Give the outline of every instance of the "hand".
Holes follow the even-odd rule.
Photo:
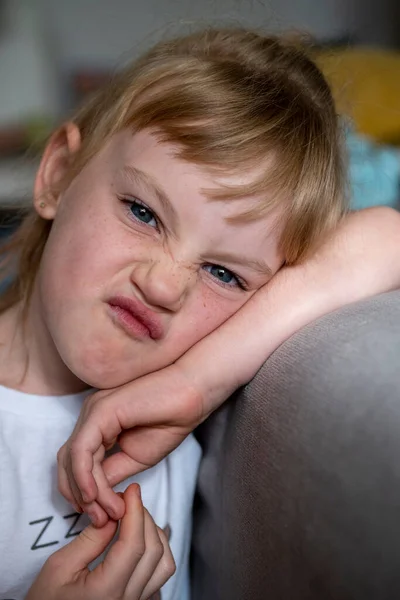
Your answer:
[[[173,365],[128,384],[114,391],[99,392],[87,400],[73,434],[59,452],[59,489],[66,498],[87,511],[97,525],[104,524],[109,516],[116,518],[124,512],[123,502],[110,488],[116,483],[156,463],[178,445],[191,430],[200,423],[238,387],[249,381],[274,350],[299,329],[317,318],[346,304],[400,287],[400,215],[391,209],[376,208],[354,213],[345,219],[333,236],[324,243],[312,258],[303,264],[282,269],[269,284],[257,292],[246,305],[218,329],[199,342]],[[121,450],[103,461],[105,450],[118,439]]]
[[[123,500],[112,490],[112,486],[127,478],[154,465],[179,445],[185,438],[208,414],[202,403],[202,398],[181,369],[174,364],[162,370],[151,374],[111,391],[100,391],[86,398],[76,425],[70,437],[58,452],[58,486],[60,491],[79,513],[83,509],[89,516],[95,526],[103,526],[110,517],[117,520],[123,516],[125,508]],[[117,438],[121,451],[109,457],[103,462],[105,451],[112,446]]]
[[[104,561],[92,571],[87,568],[90,563],[102,554],[115,535],[118,523],[110,520],[100,529],[96,529],[91,525],[69,544],[51,555],[44,565],[24,600],[147,600],[171,577],[175,570],[175,564],[164,532],[157,527],[149,514],[143,506],[138,484],[131,484],[124,493],[126,509],[125,516],[121,521],[118,539],[113,543]]]

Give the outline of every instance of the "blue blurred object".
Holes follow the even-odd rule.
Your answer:
[[[363,209],[372,206],[383,205],[400,208],[400,149],[398,148],[375,143],[374,141],[353,131],[347,131],[347,145],[349,160],[349,172],[351,199],[350,205],[353,210]]]

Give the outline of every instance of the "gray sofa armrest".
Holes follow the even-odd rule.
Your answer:
[[[396,292],[345,308],[319,320],[295,335],[270,358],[250,384],[239,391],[198,430],[198,437],[204,448],[195,506],[192,557],[192,600],[348,600],[400,599],[400,293]]]

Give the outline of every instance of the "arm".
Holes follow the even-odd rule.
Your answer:
[[[197,344],[178,360],[176,364],[195,388],[202,401],[204,419],[221,404],[220,399],[229,396],[234,390],[250,381],[265,361],[281,344],[298,330],[316,319],[345,305],[359,301],[368,297],[400,288],[400,213],[389,208],[373,208],[349,215],[334,234],[313,257],[303,264],[282,269],[269,284],[249,300],[244,307],[216,331]]]
[[[275,349],[295,332],[315,319],[344,305],[400,286],[400,215],[393,210],[378,208],[352,214],[344,220],[335,233],[307,263],[283,269],[238,312],[223,325],[193,347],[173,365],[128,384],[117,390],[99,392],[87,400],[76,429],[59,454],[60,491],[69,499],[84,508],[98,525],[106,521],[108,515],[121,515],[125,507],[110,487],[125,478],[156,463],[178,445],[190,431],[207,417],[238,387],[249,381]],[[101,463],[105,448],[118,438],[121,450]],[[85,503],[80,491],[85,493]]]

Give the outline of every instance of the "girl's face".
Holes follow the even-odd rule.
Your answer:
[[[226,219],[241,212],[256,200],[252,198],[228,201],[210,201],[205,192],[221,185],[242,183],[254,177],[254,173],[217,179],[200,168],[176,158],[173,145],[162,143],[149,130],[135,134],[125,131],[116,136],[91,160],[54,204],[43,209],[43,215],[55,219],[43,256],[32,303],[36,310],[33,327],[37,329],[41,340],[51,348],[75,377],[91,386],[105,388],[117,386],[169,364],[232,315],[262,286],[274,275],[283,263],[278,250],[279,230],[277,215],[249,223],[232,224]],[[50,149],[42,167],[42,175],[52,171],[54,160]],[[36,189],[40,191],[40,177]]]

